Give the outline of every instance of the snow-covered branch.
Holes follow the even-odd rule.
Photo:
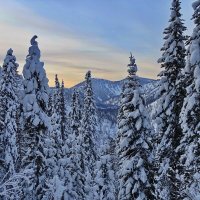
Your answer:
[[[0,198],[5,198],[6,200],[13,199],[13,197],[17,200],[18,198],[19,200],[22,193],[22,184],[27,181],[28,181],[28,174],[24,173],[17,173],[11,176],[10,177],[9,173],[6,173],[2,180],[1,179],[0,186]]]

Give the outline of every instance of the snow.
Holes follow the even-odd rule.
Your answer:
[[[199,8],[200,4],[200,0],[198,0],[192,3],[192,5],[193,9],[196,10],[198,6]]]
[[[148,159],[145,158],[150,157],[149,146],[145,141],[145,138],[151,140],[147,143],[151,143],[152,130],[148,116],[145,106],[145,102],[141,94],[140,86],[137,79],[136,74],[137,69],[131,66],[136,66],[135,61],[131,54],[130,60],[130,64],[127,66],[131,68],[128,71],[129,74],[125,83],[124,83],[120,110],[119,108],[118,121],[118,129],[119,145],[118,149],[119,161],[119,168],[118,172],[119,180],[119,190],[118,199],[130,199],[134,196],[138,196],[138,200],[139,198],[145,199],[150,198],[146,196],[145,191],[150,191],[151,189],[149,186],[150,179],[148,170],[146,167],[150,164]],[[142,189],[140,181],[142,181],[144,186]]]
[[[21,79],[24,88],[19,89],[17,85],[17,72],[18,65],[12,49],[8,49],[1,72],[0,91],[0,199],[58,199],[71,200],[76,199],[113,200],[117,199],[124,200],[171,199],[200,200],[199,146],[200,120],[199,122],[200,104],[200,26],[199,22],[200,4],[199,0],[192,4],[194,11],[193,18],[196,26],[190,38],[187,53],[187,61],[185,66],[185,44],[183,32],[185,29],[180,11],[180,4],[179,0],[173,0],[169,24],[165,31],[164,43],[162,49],[162,56],[158,59],[163,71],[158,75],[162,78],[158,81],[143,79],[136,76],[138,69],[135,58],[130,54],[130,62],[127,66],[128,75],[126,79],[116,82],[100,79],[92,79],[90,70],[86,74],[85,81],[72,88],[64,90],[64,82],[60,83],[56,74],[55,81],[55,88],[51,90],[51,97],[43,61],[40,61],[41,53],[36,40],[38,36],[33,36]]]

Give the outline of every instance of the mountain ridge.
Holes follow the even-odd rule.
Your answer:
[[[92,84],[94,95],[95,102],[98,109],[111,109],[118,110],[119,105],[120,101],[120,94],[121,96],[122,88],[123,84],[126,79],[125,79],[114,81],[109,80],[100,78],[92,78]],[[154,101],[155,92],[156,92],[158,85],[158,80],[140,77],[138,77],[142,92],[148,104]],[[79,83],[72,87],[68,88],[65,89],[66,99],[69,103],[71,100],[71,96],[74,90],[78,90],[81,100],[81,102],[83,102],[84,94],[84,86],[85,81],[83,81]]]

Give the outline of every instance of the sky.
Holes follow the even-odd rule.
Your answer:
[[[171,0],[27,0],[0,0],[0,65],[2,66],[4,58],[8,49],[12,48],[20,66],[18,71],[22,71],[32,36],[37,34],[38,38],[39,47],[41,51],[41,61],[45,62],[45,67],[49,81],[50,86],[54,86],[54,77],[57,73],[59,78],[65,80],[65,87],[70,87],[84,80],[85,73],[91,69],[93,77],[114,80],[121,80],[127,76],[126,67],[129,62],[130,50],[135,57],[139,69],[138,74],[139,76],[157,79],[157,75],[160,70],[160,65],[156,62],[161,55],[160,49],[163,44],[163,30],[168,24],[170,13]],[[182,0],[182,10],[183,18],[188,29],[186,34],[190,35],[194,26],[191,17],[193,12],[191,4],[195,0]]]

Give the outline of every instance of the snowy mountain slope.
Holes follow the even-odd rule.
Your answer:
[[[92,82],[93,90],[96,103],[99,120],[98,124],[101,136],[101,140],[106,141],[106,138],[114,136],[117,130],[117,116],[120,100],[120,95],[122,91],[122,88],[124,80],[118,81],[112,81],[101,79],[92,78]],[[139,78],[139,81],[141,85],[141,89],[146,100],[148,104],[150,104],[156,100],[155,98],[155,94],[157,90],[158,84],[159,81],[151,79],[143,78]],[[68,106],[70,105],[71,97],[72,94],[74,89],[78,90],[83,101],[83,95],[85,82],[81,82],[73,87],[65,90],[66,97],[66,101]]]
[[[113,108],[114,109],[118,108],[119,103],[120,99],[120,95],[121,93],[124,80],[118,81],[111,81],[103,79],[98,79],[94,78],[93,77],[92,82],[94,93],[96,104],[98,108],[103,109]],[[156,89],[158,85],[158,81],[152,79],[144,78],[139,78],[139,81],[142,87],[142,90],[147,101],[153,102],[154,100],[154,96]],[[69,89],[66,89],[66,95],[68,100],[70,100],[70,97],[74,89],[78,90],[80,92],[80,96],[83,97],[84,86],[84,82],[82,82]]]
[[[113,81],[102,79],[93,78],[92,81],[93,90],[97,108],[98,120],[98,127],[100,136],[99,139],[99,143],[101,144],[106,141],[110,137],[114,137],[117,131],[117,118],[118,110],[120,102],[120,97],[122,90],[123,84],[125,80]],[[147,108],[151,111],[152,102],[156,101],[155,95],[158,89],[159,81],[151,79],[138,77],[141,87],[142,92],[145,98],[149,108]],[[85,82],[82,82],[72,87],[65,89],[66,105],[67,113],[69,113],[71,109],[70,104],[71,106],[71,100],[72,94],[75,88],[78,92],[79,90],[79,95],[81,99],[81,102],[83,102]]]

